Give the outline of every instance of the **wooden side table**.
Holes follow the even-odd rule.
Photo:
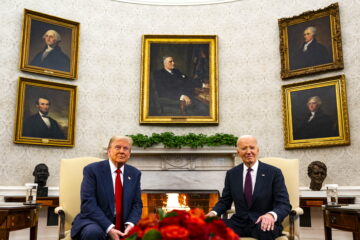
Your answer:
[[[353,240],[360,240],[360,205],[356,204],[352,204],[346,206],[336,207],[322,206],[324,220],[325,240],[332,240],[332,228],[333,228],[345,231],[349,231],[353,233]]]
[[[0,203],[0,240],[8,240],[10,231],[18,230],[26,228],[30,228],[30,240],[36,240],[37,238],[38,216],[40,205],[36,204],[37,205],[24,205],[21,203]]]
[[[303,227],[311,227],[311,222],[310,207],[320,207],[327,204],[327,198],[325,197],[300,197],[300,207],[304,209],[304,214],[300,216],[300,226]],[[355,202],[355,197],[353,196],[339,196],[338,199],[339,204],[354,204]]]
[[[37,197],[36,203],[41,204],[41,206],[45,206],[48,207],[47,218],[47,226],[54,226],[58,225],[58,216],[54,213],[54,209],[59,206],[59,197],[57,196],[49,196],[47,197]],[[25,202],[26,197],[24,196],[5,196],[4,198],[5,202]]]

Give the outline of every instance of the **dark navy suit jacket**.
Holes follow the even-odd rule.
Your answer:
[[[255,186],[253,194],[251,207],[248,206],[243,193],[243,163],[227,171],[225,182],[225,186],[223,190],[221,198],[213,209],[219,216],[231,208],[232,203],[234,202],[236,211],[232,218],[240,227],[245,226],[251,221],[251,222],[255,223],[259,216],[271,211],[276,213],[278,217],[277,221],[281,223],[286,216],[290,213],[291,209],[287,190],[284,182],[284,178],[281,172],[281,170],[273,166],[263,163],[259,161],[259,164],[257,173]]]
[[[24,121],[23,130],[22,132],[23,136],[30,137],[43,138],[62,139],[66,139],[65,135],[64,134],[60,128],[56,120],[55,120],[50,117],[48,117],[50,122],[50,128],[48,128],[44,121],[42,119],[39,113],[36,113]]]
[[[83,180],[81,186],[81,211],[74,219],[70,237],[75,237],[83,227],[89,224],[94,223],[98,224],[105,232],[110,225],[113,224],[115,209],[114,192],[112,176],[108,159],[103,161],[92,163],[85,167],[83,171]],[[142,210],[141,192],[140,185],[141,172],[133,166],[125,164],[124,168],[123,183],[123,196],[122,217],[123,223],[128,222],[135,224],[138,222],[141,216]]]
[[[55,46],[54,48],[43,60],[41,59],[44,52],[47,48],[47,45],[42,51],[37,54],[31,62],[30,65],[32,65],[47,68],[58,70],[68,72],[70,71],[70,60],[68,56],[64,53],[62,51],[60,47],[59,46]]]

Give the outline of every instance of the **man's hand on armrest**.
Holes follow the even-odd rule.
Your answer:
[[[213,211],[210,211],[209,213],[204,216],[207,217],[216,217],[217,216],[217,212]]]

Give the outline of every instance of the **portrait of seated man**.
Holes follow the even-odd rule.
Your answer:
[[[292,56],[294,56],[290,60],[290,66],[291,70],[298,69],[315,66],[323,64],[332,63],[332,58],[329,53],[326,47],[318,41],[316,37],[317,35],[317,28],[313,26],[308,26],[304,31],[304,40],[300,47],[296,51]]]
[[[298,127],[294,127],[294,140],[303,139],[319,138],[330,137],[334,137],[339,135],[337,125],[333,118],[325,113],[322,109],[322,99],[318,96],[313,96],[308,99],[307,104],[307,114],[304,116],[302,121]]]
[[[201,101],[196,98],[196,93],[195,89],[203,87],[203,84],[199,81],[195,81],[191,78],[182,73],[179,69],[175,68],[175,62],[173,56],[165,56],[162,58],[163,68],[155,72],[154,77],[154,84],[155,86],[153,90],[155,90],[158,97],[157,101],[161,101],[165,104],[174,103],[173,105],[174,111],[165,111],[161,114],[168,115],[176,115],[199,116],[209,116],[209,105]],[[161,108],[161,102],[158,103],[158,108]]]
[[[70,70],[70,60],[68,56],[62,51],[59,45],[62,40],[60,35],[57,31],[53,30],[49,30],[44,33],[43,38],[45,45],[43,49],[30,61],[30,65],[46,68],[62,71],[69,72]]]
[[[22,135],[25,137],[45,138],[56,139],[66,139],[64,134],[57,121],[51,117],[49,115],[51,104],[49,97],[45,96],[41,96],[36,98],[35,104],[38,111],[37,113],[29,117],[24,121],[22,131]]]

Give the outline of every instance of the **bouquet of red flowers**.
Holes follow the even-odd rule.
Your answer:
[[[150,214],[146,217],[140,220],[136,226],[130,231],[126,240],[238,240],[240,239],[237,234],[233,232],[233,230],[227,227],[221,219],[216,218],[206,218],[202,210],[196,208],[189,211],[179,210],[174,210],[166,214],[161,209],[158,214]]]

